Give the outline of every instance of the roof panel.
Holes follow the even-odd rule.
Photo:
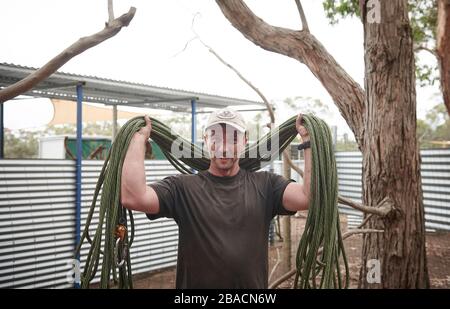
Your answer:
[[[209,107],[221,108],[228,106],[233,106],[256,105],[264,107],[264,103],[256,101],[246,100],[197,92],[160,87],[149,85],[109,79],[92,76],[71,74],[72,73],[56,72],[25,95],[32,95],[30,96],[62,99],[76,101],[76,95],[75,84],[83,83],[84,102],[101,103],[108,105],[120,105],[137,106],[151,108],[157,108],[188,111],[191,107],[190,100],[196,98],[198,108]],[[28,67],[5,63],[0,63],[0,87],[6,87],[22,79],[37,70],[36,68]]]

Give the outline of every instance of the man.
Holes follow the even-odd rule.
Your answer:
[[[249,172],[239,167],[239,156],[244,151],[247,141],[245,121],[239,113],[229,109],[225,109],[212,113],[205,130],[204,140],[211,159],[209,169],[194,175],[182,175],[170,176],[147,187],[144,166],[145,143],[149,139],[151,131],[151,120],[146,116],[146,126],[140,129],[133,137],[125,158],[122,171],[121,196],[122,205],[129,209],[145,212],[150,220],[162,217],[174,218],[179,227],[179,237],[176,288],[268,288],[268,230],[272,218],[277,215],[292,215],[297,211],[307,209],[309,204],[309,192],[311,169],[311,149],[305,149],[305,176],[303,185],[291,181],[281,176],[267,172]],[[310,140],[299,113],[295,126],[304,143]]]

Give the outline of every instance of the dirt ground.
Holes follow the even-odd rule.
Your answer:
[[[450,233],[436,232],[426,234],[426,244],[429,274],[432,288],[450,288]],[[269,283],[271,283],[294,266],[294,260],[298,244],[305,222],[306,214],[301,214],[297,217],[291,217],[291,241],[292,245],[291,248],[292,258],[290,266],[279,262],[275,270],[274,267],[277,263],[279,255],[282,255],[284,242],[277,240],[269,249],[269,272],[270,276]],[[148,288],[154,289],[161,288],[175,288],[175,267],[166,269],[154,272],[135,275],[134,284],[135,288],[139,288],[143,289]],[[344,241],[350,269],[351,288],[356,288],[357,285],[361,260],[360,256],[362,241],[361,235],[354,235]],[[279,288],[292,288],[293,278],[280,285]],[[341,226],[343,230],[347,229],[345,216],[341,217]]]

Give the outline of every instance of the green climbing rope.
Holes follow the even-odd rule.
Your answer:
[[[85,240],[90,244],[81,278],[81,288],[88,288],[90,283],[97,273],[102,255],[100,284],[100,288],[109,288],[112,280],[121,288],[132,288],[132,274],[130,254],[128,254],[134,240],[134,225],[132,212],[123,208],[120,203],[121,172],[127,149],[134,134],[145,125],[144,117],[135,117],[127,122],[119,131],[101,170],[83,232],[75,253],[79,254]],[[337,205],[337,182],[336,167],[331,146],[331,137],[328,126],[321,120],[311,115],[303,115],[305,125],[311,136],[313,163],[311,183],[312,198],[307,219],[305,231],[300,241],[297,256],[297,274],[294,286],[305,288],[316,287],[316,277],[320,274],[322,278],[319,286],[324,288],[333,287],[342,287],[339,265],[339,255],[343,255],[346,272],[346,286],[348,286],[348,269],[339,228],[339,221]],[[194,173],[193,169],[198,171],[209,169],[209,160],[203,153],[201,148],[180,136],[173,134],[167,126],[156,119],[151,118],[152,126],[151,138],[156,142],[170,163],[180,172],[186,174]],[[296,117],[292,117],[253,144],[246,146],[244,157],[240,159],[240,167],[250,171],[258,170],[283,151],[297,135],[295,125]],[[93,238],[88,233],[96,210],[97,200],[101,188],[102,192],[98,214],[98,221]],[[172,153],[172,146],[174,142],[189,149],[189,154],[180,159]],[[119,236],[118,226],[130,227],[130,231]],[[261,145],[268,145],[263,156],[259,151]],[[279,147],[270,147],[273,141],[278,142]],[[319,247],[323,247],[323,251],[319,254]]]
[[[298,246],[296,263],[297,271],[294,284],[294,288],[347,288],[349,283],[349,271],[340,229],[339,214],[337,204],[338,188],[337,171],[330,130],[324,121],[316,117],[308,115],[304,117],[304,124],[310,135],[312,151],[312,165],[309,209],[304,231]],[[339,259],[342,254],[346,276],[343,287]]]

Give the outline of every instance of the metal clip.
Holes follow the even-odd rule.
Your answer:
[[[127,230],[126,226],[122,224],[118,224],[116,228],[115,235],[115,236],[123,242],[124,239],[127,232]]]
[[[114,250],[116,263],[117,267],[122,267],[124,264],[127,257],[128,251],[128,246],[124,241],[127,230],[126,226],[123,224],[118,224],[116,228],[115,235],[115,237],[117,237]],[[122,246],[121,259],[119,262],[119,247],[122,242]]]

